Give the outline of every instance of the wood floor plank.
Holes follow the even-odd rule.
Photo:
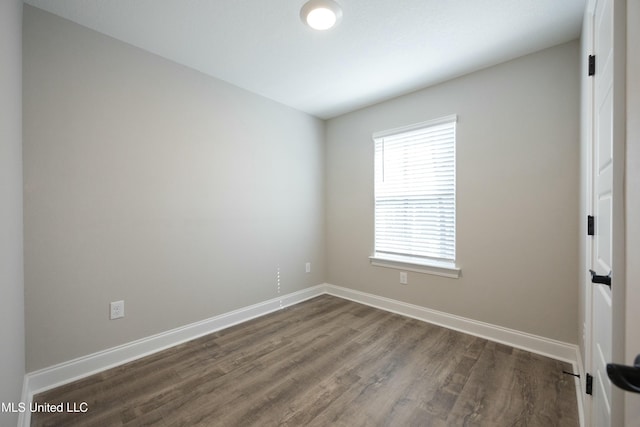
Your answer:
[[[35,397],[36,402],[89,404],[88,413],[33,413],[32,426],[324,426],[578,426],[578,418],[573,379],[561,373],[570,368],[567,364],[506,346],[331,296],[324,295],[285,309],[197,339],[41,394]]]

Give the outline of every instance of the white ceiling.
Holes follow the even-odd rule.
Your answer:
[[[24,0],[30,4],[90,28],[251,91],[321,118],[329,118],[523,55],[578,38],[580,31],[585,0],[337,0],[343,8],[343,18],[339,26],[326,32],[317,32],[304,25],[299,18],[299,10],[306,0]]]

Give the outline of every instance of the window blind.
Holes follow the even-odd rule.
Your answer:
[[[455,115],[446,118],[376,135],[374,133],[375,149],[375,256],[387,255],[455,263]]]

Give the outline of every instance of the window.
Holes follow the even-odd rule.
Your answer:
[[[455,205],[455,158],[456,116],[449,116],[440,119],[374,134],[375,152],[375,252],[371,259],[373,264],[431,273],[452,277],[459,277],[459,270],[455,265],[456,248]]]

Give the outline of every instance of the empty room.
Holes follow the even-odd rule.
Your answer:
[[[383,0],[2,0],[0,14],[0,426],[640,426],[640,313],[633,308],[640,302],[640,83],[640,0],[489,0],[485,1]]]

